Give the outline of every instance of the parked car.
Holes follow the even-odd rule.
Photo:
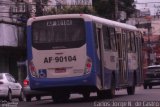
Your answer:
[[[144,85],[144,89],[147,89],[148,85],[150,90],[151,88],[152,90],[152,86],[160,85],[160,65],[151,65],[153,66],[148,66],[144,74],[144,82],[143,87]]]
[[[30,86],[29,85],[29,80],[28,75],[24,81],[23,80],[23,85],[24,95],[26,99],[27,102],[30,102],[33,97],[36,97],[37,100],[41,100],[42,95],[43,96],[47,96],[51,94],[50,93],[42,91],[31,90]]]
[[[0,98],[2,98],[10,102],[12,101],[12,98],[17,98],[21,101],[25,100],[24,99],[24,96],[22,87],[20,83],[18,83],[12,75],[8,73],[0,73]]]

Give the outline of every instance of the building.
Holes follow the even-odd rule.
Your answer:
[[[143,50],[144,50],[145,57],[144,57],[147,61],[148,65],[151,65],[156,63],[160,63],[160,50],[159,52],[160,48],[159,49],[160,45],[160,25],[159,27],[160,21],[160,17],[158,16],[153,16],[146,14],[147,15],[142,14],[145,16],[141,16],[141,14],[139,17],[129,18],[130,19],[126,22],[129,24],[137,26],[139,29],[140,30],[141,30],[143,34],[144,44]]]
[[[92,0],[51,0],[51,4],[54,5],[92,5]]]
[[[137,9],[143,11],[145,9],[149,9],[151,15],[158,15],[158,14],[160,11],[160,1],[156,0],[144,0],[140,2],[139,0],[135,0],[135,4]]]
[[[0,40],[0,72],[8,72],[12,74],[17,80],[20,80],[22,76],[19,75],[25,74],[21,72],[20,68],[18,63],[21,62],[25,61],[26,55],[26,42],[25,27],[24,27],[25,25],[20,18],[21,18],[21,15],[19,14],[14,14],[14,10],[17,4],[14,1],[10,0],[1,0],[0,3]]]

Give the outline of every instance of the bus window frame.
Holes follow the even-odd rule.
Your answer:
[[[103,39],[104,43],[103,46],[104,44],[104,49],[107,50],[111,50],[112,49],[111,44],[111,39],[109,31],[109,27],[108,26],[104,26],[102,27]],[[106,43],[108,44],[105,44]]]
[[[109,30],[110,35],[111,47],[112,52],[113,51],[117,51],[116,40],[116,32],[114,27],[110,27]]]
[[[130,32],[131,38],[131,45],[132,49],[131,47],[132,50],[131,51],[135,53],[136,51],[135,36],[137,36],[134,34],[136,33],[132,31]]]
[[[82,28],[83,26],[82,30],[84,31],[83,34],[84,32],[84,36],[82,40],[76,41],[68,41],[62,42],[64,41],[56,42],[55,41],[46,43],[45,42],[39,43],[35,43],[34,38],[33,36],[35,32],[34,33],[34,29],[36,30],[38,29],[42,29],[41,27],[39,28],[34,28],[35,24],[34,26],[34,24],[41,23],[46,23],[48,21],[52,21],[51,19],[45,20],[36,21],[31,24],[32,30],[32,35],[31,40],[32,38],[31,42],[32,40],[32,46],[37,49],[40,50],[48,50],[48,49],[50,50],[55,49],[55,50],[59,49],[72,48],[79,47],[83,46],[86,42],[86,34],[85,21],[83,19],[79,18],[75,19],[73,17],[73,20],[78,20],[82,21],[83,25]],[[43,34],[45,32],[47,35],[48,33],[47,31],[46,33],[46,28],[44,32],[43,30]],[[42,33],[38,32],[38,35],[42,35]],[[58,19],[54,19],[54,20],[58,20]],[[63,20],[61,19],[59,19],[59,20]],[[38,40],[40,39],[39,37]],[[71,18],[70,20],[72,20]],[[65,25],[64,27],[66,27]]]
[[[127,41],[127,48],[128,52],[131,52],[132,48],[131,50],[131,41],[130,37],[131,39],[129,31],[126,31]]]

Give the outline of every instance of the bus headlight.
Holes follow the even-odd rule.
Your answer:
[[[91,72],[92,66],[92,62],[91,58],[88,57],[86,61],[85,67],[84,74],[87,74]]]

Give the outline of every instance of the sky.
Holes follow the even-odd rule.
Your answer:
[[[151,14],[151,15],[155,15],[158,11],[160,14],[160,0],[134,0],[137,1],[136,6],[137,10],[138,9],[148,8],[150,10]]]
[[[150,2],[160,2],[160,0],[134,0],[139,2],[141,3]]]
[[[134,0],[137,1],[136,6],[136,8],[142,10],[149,9],[151,14],[152,15],[156,15],[158,12],[160,16],[160,0]],[[92,0],[55,0],[51,0],[54,5],[56,4],[56,1],[58,2],[70,4],[77,2],[76,5],[78,2],[78,4],[83,2],[83,4],[92,4]]]

